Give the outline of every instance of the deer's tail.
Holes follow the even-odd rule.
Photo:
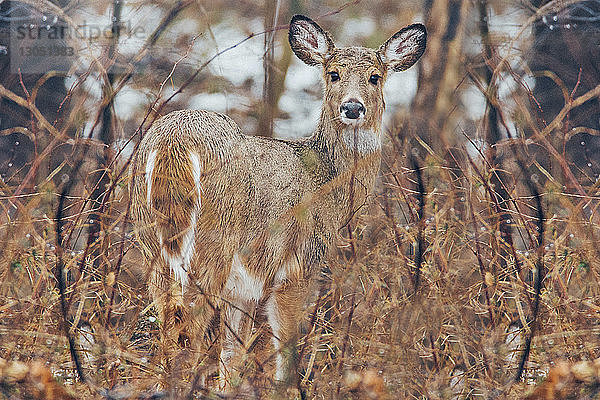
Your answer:
[[[188,273],[194,252],[196,227],[200,209],[202,188],[200,184],[201,164],[198,154],[177,144],[150,151],[146,164],[146,185],[147,203],[157,222],[156,228],[162,257],[169,266],[172,278],[180,281],[183,289],[188,282]]]

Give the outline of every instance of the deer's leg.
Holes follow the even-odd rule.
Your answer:
[[[224,388],[233,375],[233,370],[232,361],[238,350],[242,345],[245,338],[242,332],[242,322],[249,319],[244,317],[254,310],[259,301],[263,296],[264,285],[263,281],[247,270],[239,255],[236,252],[231,259],[231,267],[226,281],[224,285],[221,320],[222,344],[221,357],[219,365],[221,386]]]
[[[170,377],[172,372],[173,359],[178,352],[179,346],[179,330],[178,328],[183,320],[181,295],[172,290],[168,271],[160,261],[153,262],[149,284],[149,291],[152,299],[155,303],[160,324],[160,333],[161,361],[165,373],[162,378],[162,386],[166,388],[171,386],[172,380]]]
[[[298,362],[297,357],[296,343],[306,292],[305,286],[299,282],[287,281],[276,286],[273,292],[266,302],[265,312],[273,335],[273,343],[276,353],[276,366],[275,381],[291,383],[296,378]]]
[[[235,376],[234,371],[234,366],[232,362],[242,344],[243,336],[241,332],[242,320],[247,309],[244,305],[231,302],[227,302],[227,304],[223,304],[221,318],[221,331],[222,335],[220,359],[219,360],[219,377],[221,389],[225,389],[231,381],[231,377]]]
[[[151,296],[156,304],[160,323],[160,332],[162,360],[165,371],[162,384],[164,388],[171,387],[177,390],[186,386],[182,380],[186,379],[207,356],[209,346],[208,329],[216,311],[216,305],[212,304],[204,295],[199,295],[192,284],[182,292],[181,283],[172,279],[169,274],[168,266],[162,269],[156,268],[152,271],[149,288]]]
[[[191,293],[186,292],[184,299],[185,307],[182,308],[184,318],[183,322],[175,328],[178,332],[178,352],[175,360],[176,366],[180,371],[177,375],[183,377],[187,374],[191,378],[192,374],[200,373],[200,384],[206,386],[206,378],[214,369],[216,356],[213,345],[214,339],[212,330],[215,317],[219,311],[217,304],[204,294],[198,294],[190,289]]]

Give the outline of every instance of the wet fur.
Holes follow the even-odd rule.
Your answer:
[[[136,171],[131,187],[132,213],[136,232],[148,263],[150,293],[159,311],[165,359],[173,361],[184,349],[192,366],[207,354],[206,332],[217,313],[229,327],[238,330],[245,311],[250,313],[261,301],[275,336],[274,343],[279,351],[276,379],[285,379],[290,371],[289,352],[280,346],[293,346],[311,275],[320,268],[338,230],[366,200],[374,185],[380,162],[381,146],[381,118],[385,107],[382,89],[389,66],[382,59],[385,43],[379,51],[359,47],[335,48],[328,34],[306,17],[295,16],[290,27],[290,43],[296,54],[309,65],[322,65],[325,84],[324,104],[317,129],[309,138],[292,141],[246,136],[228,116],[208,111],[186,110],[173,112],[157,120],[141,142],[132,171]],[[365,104],[366,112],[358,130],[345,124],[339,118],[340,104],[348,98],[358,98]],[[221,373],[224,384],[230,373],[230,361],[239,345],[235,336],[221,325]],[[379,85],[369,84],[369,78],[374,72],[382,77]],[[328,74],[334,68],[341,80],[332,83]],[[298,43],[297,32],[307,36]],[[186,260],[185,250],[194,250]],[[305,47],[317,43],[318,48]]]

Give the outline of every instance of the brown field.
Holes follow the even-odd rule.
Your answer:
[[[279,109],[292,62],[284,27],[276,31],[277,52],[266,39],[264,53],[256,55],[269,79],[253,93],[252,82],[230,82],[209,67],[212,54],[226,54],[235,42],[239,48],[271,36],[255,29],[252,18],[272,27],[275,10],[281,8],[277,26],[285,25],[294,12],[323,17],[318,22],[344,41],[344,21],[365,16],[386,32],[374,31],[361,37],[360,45],[374,45],[414,19],[428,26],[428,49],[417,67],[419,87],[412,102],[389,107],[383,161],[374,196],[339,234],[337,245],[328,257],[330,280],[314,283],[313,296],[307,300],[298,347],[300,379],[288,388],[289,398],[330,399],[600,399],[600,121],[599,28],[581,23],[566,34],[566,25],[581,16],[571,9],[582,2],[545,2],[455,1],[409,2],[401,8],[395,1],[338,3],[333,1],[233,2],[223,0],[202,8],[199,2],[160,3],[142,52],[126,53],[107,38],[97,62],[82,71],[55,73],[11,73],[5,57],[0,59],[0,135],[3,153],[0,160],[0,399],[147,399],[167,396],[157,384],[163,372],[156,314],[147,292],[144,262],[131,228],[127,169],[134,146],[158,116],[187,106],[190,97],[199,93],[235,93],[247,101],[227,111],[246,133],[267,133],[291,115]],[[269,398],[274,360],[266,320],[255,317],[243,340],[246,352],[238,358],[242,376],[229,395],[218,394],[210,380],[203,386],[194,370],[189,374],[190,398]],[[89,9],[116,16],[117,1],[85,2],[58,12],[46,1],[34,6],[65,18]],[[121,116],[114,98],[124,88],[140,91],[146,97],[130,116]],[[223,40],[210,27],[228,18],[237,22],[244,33],[240,40]],[[200,31],[193,34],[167,30],[182,20],[195,20]],[[199,33],[219,44],[203,52],[190,50]],[[144,0],[130,6],[138,24],[144,21]],[[302,90],[312,99],[321,99],[318,84]],[[475,106],[465,92],[479,95],[481,112],[473,117]],[[599,0],[589,0],[585,12],[600,14]],[[499,26],[512,18],[517,30],[498,31]],[[96,101],[90,93],[89,80],[100,86]],[[557,28],[545,29],[547,20],[558,14]],[[175,51],[175,58],[153,51],[154,47]],[[25,2],[0,3],[2,12]],[[1,33],[10,29],[3,18]]]

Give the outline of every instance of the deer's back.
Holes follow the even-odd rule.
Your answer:
[[[133,215],[142,244],[151,258],[161,254],[161,240],[159,235],[175,237],[173,251],[178,251],[184,245],[183,232],[190,228],[193,213],[197,212],[195,219],[195,243],[192,264],[197,274],[222,268],[224,276],[234,254],[238,254],[248,269],[267,279],[275,274],[282,264],[292,257],[303,258],[303,253],[314,252],[314,246],[321,247],[330,235],[326,230],[327,221],[322,221],[310,197],[318,185],[299,154],[298,145],[292,146],[286,142],[243,135],[236,124],[228,117],[214,112],[186,110],[174,112],[158,120],[148,132],[140,145],[133,184]],[[162,180],[154,176],[149,184],[148,177],[153,171],[168,175]],[[161,208],[159,202],[165,203],[172,202]]]

